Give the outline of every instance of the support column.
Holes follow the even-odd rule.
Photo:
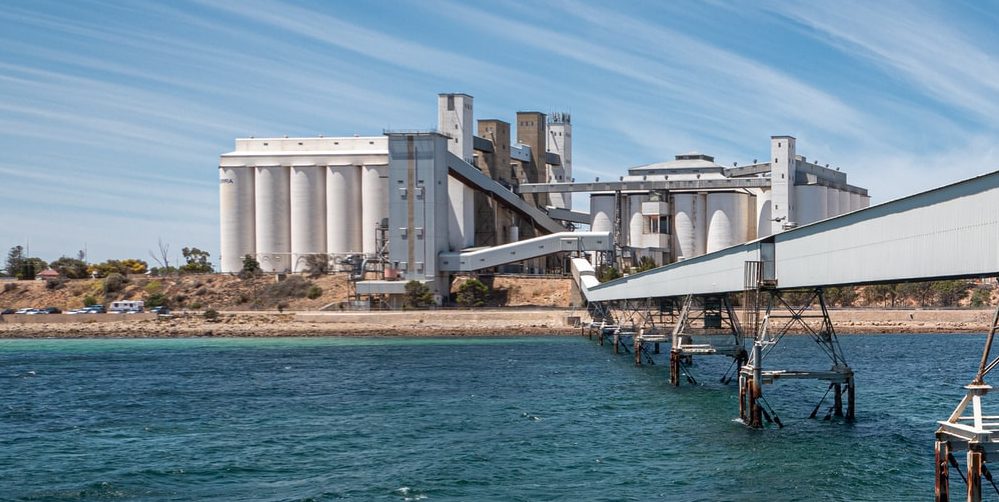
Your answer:
[[[641,338],[644,333],[644,328],[642,328],[637,335],[633,338],[633,347],[635,358],[635,365],[639,367],[642,366],[642,362],[641,358],[642,352],[642,345]]]
[[[838,417],[843,417],[843,401],[842,397],[843,392],[842,385],[838,383],[833,385],[834,395],[834,415]]]
[[[660,354],[660,344],[659,342],[655,342],[654,345],[654,354]]]
[[[762,359],[762,342],[756,341],[753,346],[751,354],[751,362],[753,371],[752,378],[750,382],[749,403],[749,409],[750,417],[749,426],[755,428],[762,428],[762,411],[758,401],[762,395],[762,369],[761,365]]]
[[[967,479],[968,489],[967,498],[968,502],[981,502],[982,499],[981,486],[983,460],[983,452],[974,448],[974,446],[970,446],[967,455]]]
[[[950,442],[937,440],[935,444],[935,502],[949,502],[949,463],[948,459],[950,452]]]
[[[671,350],[669,364],[669,383],[675,387],[679,385],[680,361],[680,355],[679,351]]]
[[[855,386],[854,377],[851,375],[847,383],[847,406],[846,419],[849,421],[853,421],[855,417]]]
[[[620,342],[620,335],[618,334],[614,334],[613,339],[614,349],[614,353],[618,355],[620,348],[619,349]]]

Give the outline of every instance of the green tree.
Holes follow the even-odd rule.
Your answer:
[[[248,254],[243,257],[243,267],[238,276],[243,279],[251,278],[259,274],[261,270],[259,262],[251,255]]]
[[[128,281],[128,280],[124,275],[117,273],[111,273],[103,280],[103,293],[106,295],[120,291],[124,288]]]
[[[158,292],[149,295],[145,301],[145,306],[150,307],[167,306],[168,301],[167,297],[162,293]]]
[[[989,289],[979,287],[974,290],[971,297],[970,302],[972,307],[980,308],[991,304],[991,295]]]
[[[895,307],[898,294],[896,284],[880,284],[866,287],[864,295],[866,299],[871,303],[885,307],[883,308]]]
[[[970,288],[970,284],[964,280],[952,280],[950,281],[936,281],[932,283],[932,288],[936,296],[938,305],[949,307],[957,307],[960,301],[967,293]]]
[[[24,253],[24,248],[19,245],[11,248],[8,253],[5,264],[7,275],[11,276],[15,276],[21,272],[23,262],[25,258]]]
[[[901,299],[912,301],[921,307],[926,307],[931,303],[935,295],[933,282],[926,281],[924,282],[904,283],[897,286],[898,295]]]
[[[473,278],[466,281],[459,286],[456,296],[456,302],[460,305],[466,307],[477,307],[485,305],[489,297],[489,288],[483,283],[477,279]]]
[[[182,249],[182,254],[187,264],[180,267],[181,273],[211,273],[214,271],[210,259],[210,254],[206,251],[201,250],[197,248],[190,248],[186,247]]]
[[[51,263],[49,267],[57,271],[65,277],[71,279],[84,279],[88,277],[87,269],[87,265],[84,261],[74,258],[63,256]]]
[[[21,271],[17,278],[25,280],[34,280],[37,274],[38,273],[48,268],[48,264],[42,259],[35,257],[30,257],[22,259],[21,263]]]
[[[826,288],[824,291],[827,304],[836,305],[843,307],[847,307],[852,306],[858,297],[856,288],[852,286],[844,286],[840,287]]]
[[[425,308],[433,303],[433,295],[428,286],[416,280],[411,280],[405,284],[405,291],[403,301],[404,308]]]

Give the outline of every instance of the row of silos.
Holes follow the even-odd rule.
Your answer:
[[[272,165],[220,167],[221,256],[223,273],[233,273],[242,269],[244,255],[255,256],[264,272],[301,272],[307,270],[307,256],[316,255],[373,254],[377,252],[378,227],[388,215],[387,188],[387,165],[335,165],[297,164],[292,166]]]
[[[814,184],[794,186],[794,220],[797,225],[804,225],[868,207],[870,198],[858,192],[843,190],[837,188]]]
[[[755,198],[744,192],[704,192],[700,193],[674,193],[673,197],[675,254],[678,260],[687,259],[716,251],[754,239],[759,231],[758,225],[769,225],[769,218],[761,218],[756,209]]]

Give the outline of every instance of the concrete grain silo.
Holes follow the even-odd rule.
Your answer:
[[[257,258],[263,272],[286,272],[290,270],[290,205],[289,168],[280,165],[262,166],[258,165],[255,169],[255,226]]]
[[[830,187],[826,187],[826,208],[825,217],[827,218],[836,216],[841,213],[840,204],[839,190]]]
[[[644,218],[642,212],[642,203],[649,200],[649,196],[642,196],[637,194],[633,194],[628,197],[628,238],[629,236],[628,244],[633,247],[641,247],[643,233],[644,231]]]
[[[592,216],[591,230],[597,232],[613,232],[615,209],[615,196],[611,194],[593,194],[590,199],[590,212]]]
[[[374,254],[378,252],[378,228],[381,224],[383,219],[388,217],[387,180],[388,165],[363,165],[361,172],[361,219],[362,251],[366,254]]]
[[[839,204],[839,212],[836,214],[843,214],[852,211],[851,201],[851,197],[850,192],[843,190],[838,190]]]
[[[804,225],[825,219],[827,206],[826,187],[819,185],[796,185],[794,188],[794,220],[799,226]]]
[[[706,246],[706,224],[705,195],[694,193],[678,193],[673,195],[674,207],[674,219],[675,249],[677,260],[688,259],[704,254]]]
[[[706,252],[709,253],[730,247],[746,241],[747,214],[747,204],[748,194],[732,192],[716,192],[707,194],[706,199],[707,229]]]
[[[326,198],[325,194],[326,184],[326,167],[313,165],[293,165],[290,170],[290,220],[292,272],[308,272],[308,255],[326,255]]]
[[[360,221],[362,213],[361,200],[361,186],[360,167],[352,164],[339,166],[331,165],[327,167],[326,178],[326,223],[327,253],[335,255],[342,255],[362,252],[362,235]]]
[[[850,192],[850,207],[852,212],[857,210],[862,209],[861,194],[854,192]]]
[[[221,244],[220,253],[222,273],[236,273],[242,270],[244,255],[255,256],[255,244],[254,197],[254,167],[225,167],[220,168],[220,222]]]
[[[771,209],[772,205],[771,194],[771,190],[763,189],[757,194],[755,207],[756,225],[756,237],[761,238],[766,237],[772,234],[772,214]]]

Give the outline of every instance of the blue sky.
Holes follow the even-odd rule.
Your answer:
[[[92,260],[133,257],[146,259],[161,237],[179,255],[182,246],[196,246],[218,255],[217,156],[232,149],[234,137],[380,134],[382,130],[435,128],[437,92],[464,92],[474,96],[476,117],[512,120],[517,110],[571,111],[574,129],[574,174],[577,180],[619,176],[629,166],[662,160],[692,149],[711,154],[723,165],[768,157],[770,135],[796,135],[799,153],[848,172],[850,183],[869,188],[875,203],[999,168],[996,140],[999,122],[999,4],[988,2],[508,2],[390,1],[377,2],[185,1],[155,2],[47,1],[8,1],[0,11],[0,210],[0,249],[30,242],[31,254],[50,260],[86,247]]]

